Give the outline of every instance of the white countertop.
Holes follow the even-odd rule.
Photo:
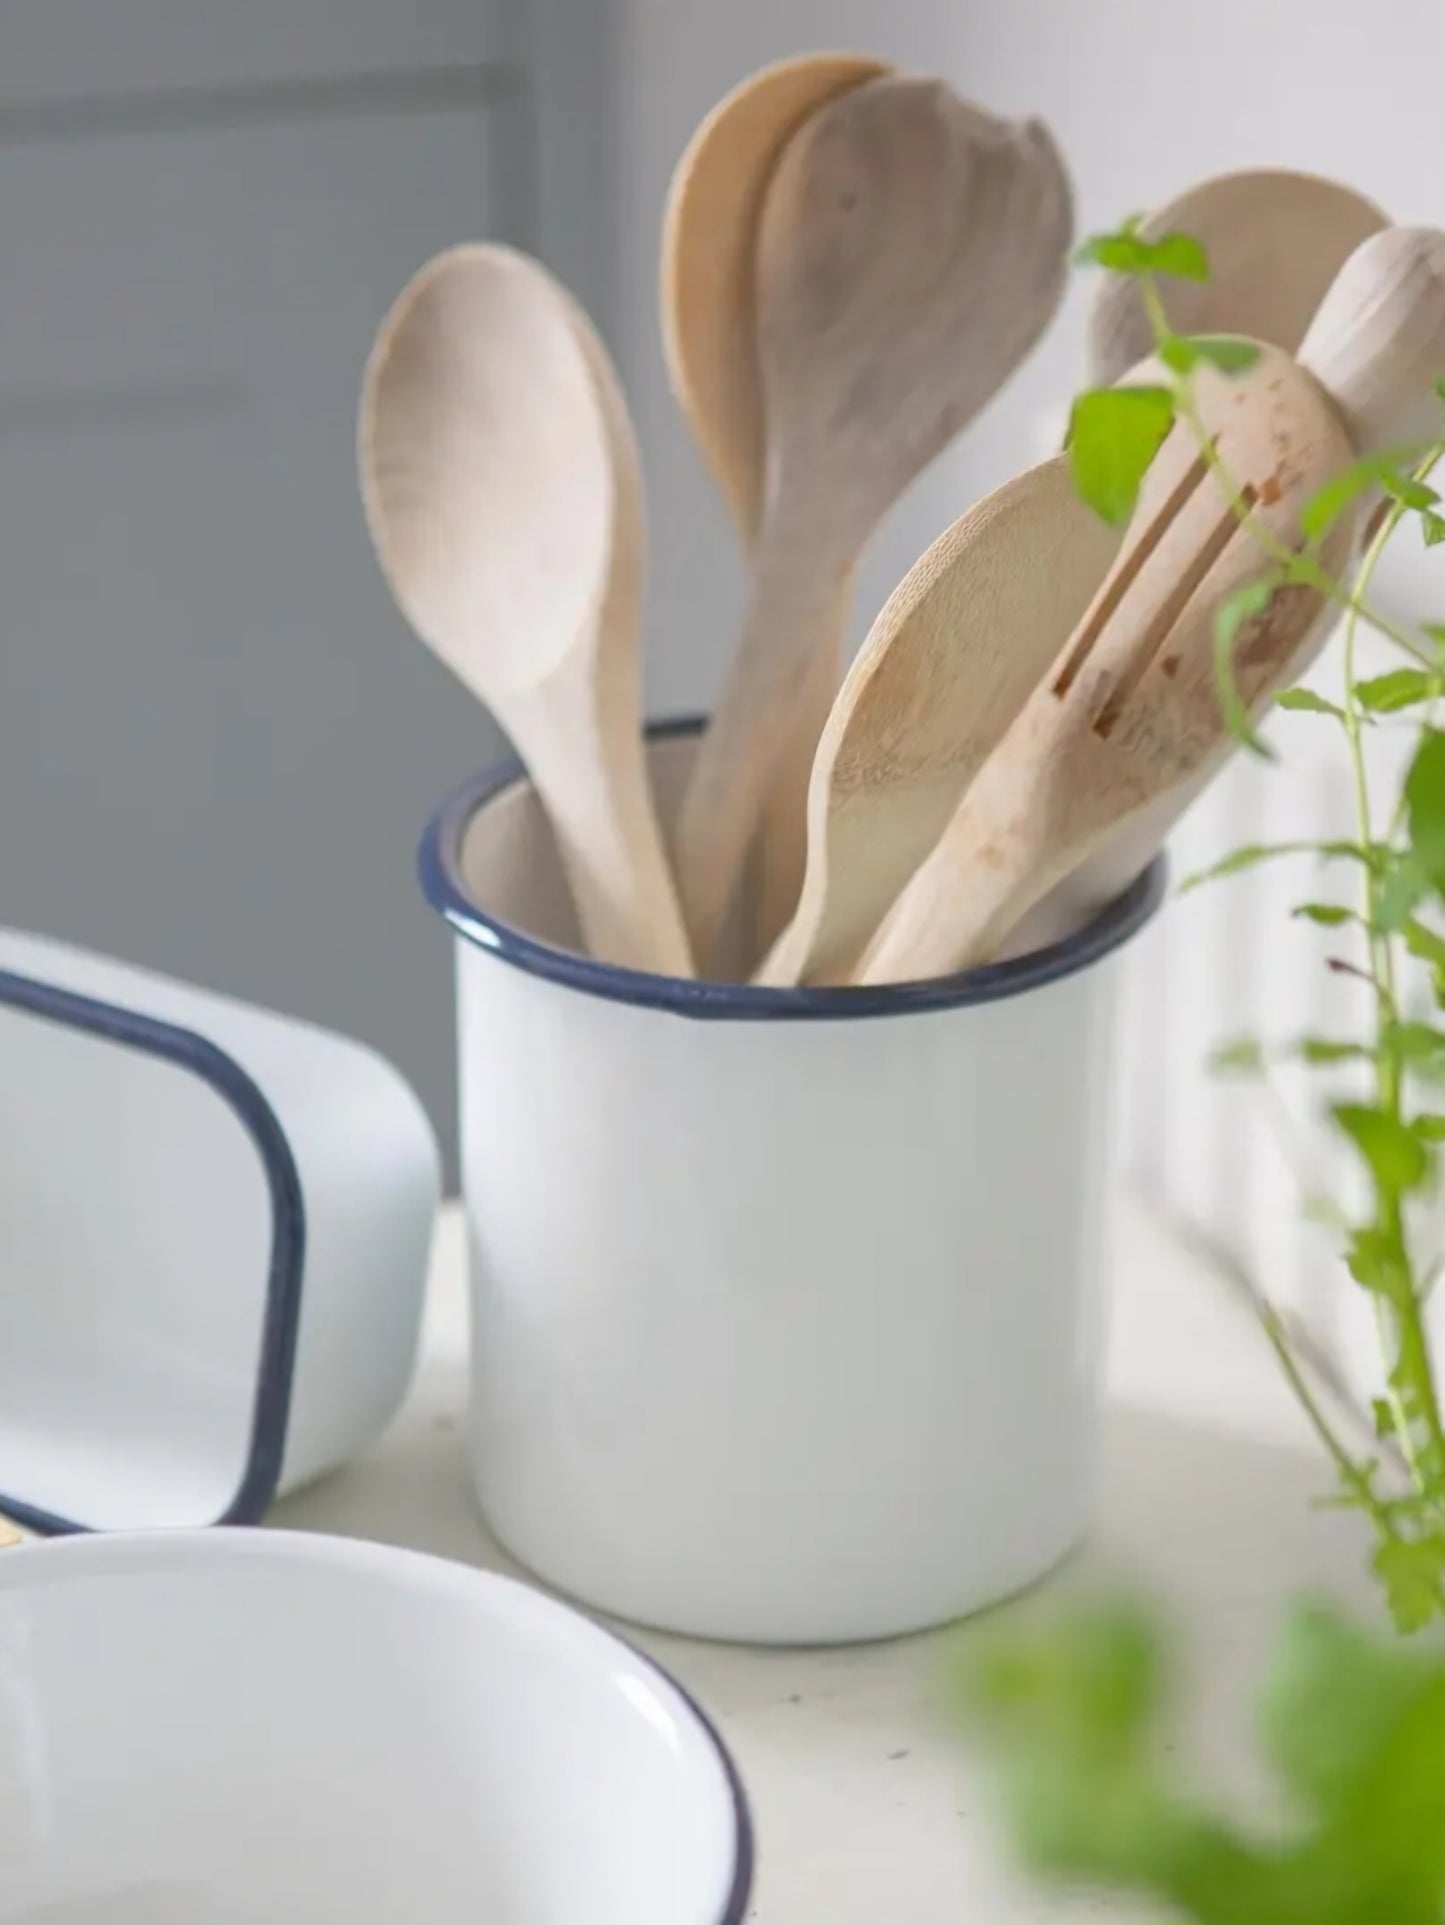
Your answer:
[[[1227,1768],[1247,1719],[1246,1697],[1286,1599],[1313,1588],[1365,1604],[1364,1537],[1355,1519],[1309,1506],[1329,1481],[1258,1334],[1241,1311],[1138,1210],[1118,1210],[1114,1240],[1115,1303],[1104,1475],[1098,1520],[1090,1542],[1053,1584],[1099,1588],[1131,1576],[1171,1603],[1186,1632],[1200,1690],[1200,1750],[1205,1767]],[[644,1634],[638,1638],[702,1701],[729,1741],[748,1785],[759,1837],[760,1867],[752,1918],[760,1925],[1026,1925],[1139,1915],[1090,1899],[1065,1902],[1022,1886],[1001,1858],[978,1763],[938,1711],[947,1633],[843,1650],[767,1652]],[[368,1457],[277,1507],[274,1524],[383,1540],[494,1569],[511,1569],[472,1507],[462,1447],[467,1365],[463,1228],[457,1212],[446,1212],[438,1239],[421,1369],[408,1406]]]

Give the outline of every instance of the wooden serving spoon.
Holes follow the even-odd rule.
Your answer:
[[[736,525],[745,553],[752,554],[762,517],[765,487],[765,444],[756,334],[756,254],[762,209],[775,168],[789,142],[809,118],[842,94],[893,71],[886,61],[848,54],[815,54],[789,59],[757,72],[728,95],[699,126],[674,172],[664,216],[660,294],[663,341],[672,389]],[[843,635],[853,595],[850,570],[835,601],[832,640],[820,642],[799,708],[799,718],[763,810],[754,941],[763,948],[779,931],[797,903],[805,862],[807,790],[817,743],[838,686]]]
[[[959,518],[907,573],[876,620],[838,695],[820,741],[810,789],[808,863],[798,910],[755,978],[769,985],[846,981],[883,916],[945,828],[967,787],[1057,655],[1107,573],[1123,537],[1090,511],[1075,492],[1067,456],[1060,455],[1008,482]]]
[[[1295,352],[1340,267],[1360,243],[1387,224],[1387,216],[1372,202],[1345,185],[1318,176],[1281,170],[1251,170],[1203,180],[1147,219],[1142,230],[1147,239],[1183,232],[1200,241],[1209,257],[1210,278],[1204,283],[1163,276],[1156,283],[1170,322],[1179,333],[1237,333]],[[1108,274],[1099,283],[1088,321],[1089,379],[1099,386],[1109,386],[1153,350],[1153,333],[1134,278]]]
[[[1445,371],[1445,236],[1434,230],[1390,226],[1364,241],[1341,268],[1300,349],[1300,359],[1333,399],[1361,456],[1403,447],[1437,432],[1442,404],[1433,384]],[[1188,789],[1168,795],[1110,837],[1096,853],[1068,875],[1011,934],[1003,954],[1027,953],[1062,938],[1120,894],[1157,853],[1166,831],[1213,775],[1209,768]],[[1366,522],[1374,494],[1362,501],[1361,523]]]
[[[695,764],[678,828],[679,880],[699,963],[706,969],[800,709],[817,652],[829,644],[839,590],[865,541],[899,495],[995,391],[1043,330],[1061,295],[1072,220],[1067,174],[1044,128],[1004,123],[965,104],[938,82],[883,77],[850,90],[807,121],[778,162],[762,213],[757,256],[757,326],[767,451],[767,484],[750,601],[737,658]]]
[[[437,255],[404,290],[381,329],[365,371],[359,427],[359,463],[368,523],[383,573],[410,626],[496,715],[526,764],[550,817],[588,946],[603,961],[673,975],[691,974],[690,952],[651,797],[640,736],[639,611],[644,563],[642,495],[636,446],[621,392],[605,350],[576,304],[538,263],[505,247],[477,244]]]
[[[962,801],[935,848],[900,896],[866,950],[856,979],[868,983],[937,977],[989,960],[1029,908],[1127,824],[1180,794],[1225,758],[1231,747],[1215,687],[1212,639],[1215,613],[1231,594],[1265,572],[1262,556],[1202,457],[1191,431],[1181,424],[1172,432],[1151,467],[1117,561],[1080,625]],[[1299,543],[1299,510],[1315,491],[1356,459],[1342,421],[1315,381],[1280,350],[1263,349],[1257,365],[1234,380],[1203,370],[1195,394],[1204,425],[1256,515],[1287,545]],[[1240,632],[1235,659],[1240,688],[1252,705],[1299,671],[1326,627],[1319,596],[1292,586]],[[1353,547],[1353,517],[1347,515],[1334,527],[1321,559],[1337,571]]]

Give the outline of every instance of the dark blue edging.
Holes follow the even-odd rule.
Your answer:
[[[1167,863],[1162,855],[1089,925],[1058,943],[1025,956],[947,977],[912,983],[820,988],[779,988],[675,979],[606,964],[551,946],[485,913],[468,897],[461,874],[460,853],[468,827],[479,810],[526,776],[521,762],[511,758],[460,786],[432,817],[419,847],[418,874],[427,901],[462,937],[525,972],[598,997],[705,1020],[746,1021],[844,1019],[894,1015],[985,1004],[1044,987],[1098,962],[1133,936],[1157,911],[1166,893]],[[704,717],[685,717],[650,725],[647,740],[655,742],[701,733]]]
[[[241,1066],[209,1040],[187,1029],[0,969],[0,1004],[170,1061],[200,1077],[232,1108],[257,1149],[271,1196],[273,1228],[250,1442],[236,1494],[216,1524],[237,1525],[258,1522],[276,1493],[283,1463],[298,1340],[305,1241],[305,1209],[299,1173],[283,1127],[260,1088]],[[94,1527],[48,1514],[15,1497],[0,1493],[0,1508],[24,1526],[52,1536],[85,1533]]]
[[[756,1874],[756,1838],[749,1799],[736,1761],[708,1712],[663,1664],[608,1626],[605,1634],[624,1646],[665,1681],[689,1709],[712,1746],[723,1770],[733,1810],[735,1847],[733,1870],[729,1892],[716,1925],[745,1925]]]

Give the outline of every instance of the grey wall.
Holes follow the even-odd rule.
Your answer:
[[[372,332],[401,284],[433,250],[458,239],[498,232],[544,243],[582,285],[606,253],[579,200],[602,180],[588,118],[565,81],[552,91],[563,7],[439,0],[6,0],[0,13],[0,572],[5,640],[0,702],[0,918],[163,968],[368,1038],[405,1067],[444,1126],[452,1109],[449,949],[414,888],[412,852],[429,810],[450,785],[498,752],[494,726],[405,631],[378,580],[357,503],[352,449],[356,386]],[[584,10],[577,71],[598,73],[584,50],[605,16]]]

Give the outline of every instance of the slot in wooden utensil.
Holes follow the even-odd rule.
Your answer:
[[[1125,825],[1213,772],[1232,747],[1214,684],[1214,614],[1234,592],[1266,571],[1257,543],[1236,521],[1215,473],[1198,474],[1199,449],[1188,426],[1178,424],[1152,464],[1112,576],[1061,657],[1059,672],[1043,681],[961,802],[933,852],[918,870],[868,946],[856,979],[877,982],[933,977],[988,960],[1032,905]],[[1262,347],[1258,364],[1238,378],[1201,370],[1195,398],[1218,459],[1237,485],[1253,489],[1256,515],[1286,544],[1299,540],[1299,510],[1317,489],[1352,463],[1356,455],[1339,414],[1314,379],[1282,352]],[[1325,628],[1321,599],[1291,586],[1240,632],[1237,658],[1251,704],[1297,674]],[[1327,569],[1345,565],[1354,534],[1348,515],[1332,531],[1321,558]]]

